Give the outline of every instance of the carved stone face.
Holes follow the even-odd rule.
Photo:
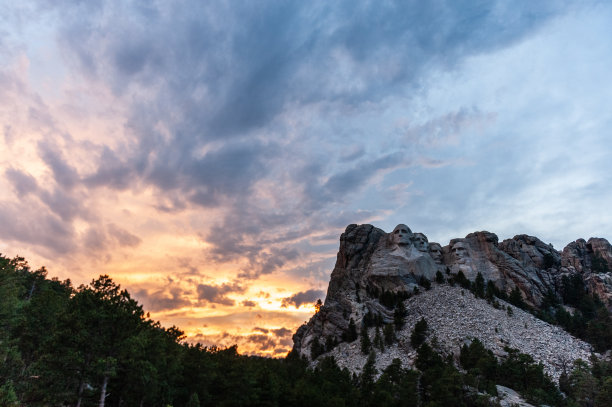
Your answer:
[[[396,226],[391,234],[391,240],[395,245],[402,246],[409,245],[412,243],[411,240],[412,235],[411,230],[405,224],[400,224]]]
[[[430,243],[429,246],[429,251],[430,255],[434,261],[438,264],[442,264],[442,256],[443,258],[441,245],[437,243]]]
[[[455,243],[452,247],[451,251],[453,255],[456,262],[459,263],[465,263],[466,259],[470,258],[469,257],[468,246],[466,243],[460,241]]]
[[[420,233],[414,233],[413,236],[412,240],[416,249],[422,252],[428,252],[428,242],[427,238],[424,234]]]

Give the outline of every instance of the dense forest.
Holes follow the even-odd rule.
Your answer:
[[[151,319],[129,293],[106,276],[75,288],[70,282],[47,278],[46,269],[32,270],[23,258],[7,258],[0,255],[0,406],[256,406],[478,406],[495,405],[490,397],[496,394],[496,384],[512,387],[533,403],[562,406],[612,406],[612,364],[595,360],[570,367],[557,386],[543,373],[543,368],[529,356],[508,348],[505,360],[498,360],[477,340],[463,347],[457,357],[439,355],[435,344],[422,341],[422,332],[427,329],[426,321],[421,322],[413,334],[418,349],[415,369],[404,369],[397,359],[380,373],[375,368],[376,348],[371,346],[368,358],[359,376],[339,368],[333,358],[324,358],[313,368],[304,360],[291,353],[283,360],[239,355],[236,346],[222,349],[184,342],[184,335],[177,327],[165,328]],[[601,321],[602,316],[595,315],[586,322],[568,322],[570,330],[589,336],[589,321]],[[545,317],[563,320],[564,316],[549,312]],[[580,296],[576,304],[589,301]],[[346,340],[358,340],[356,333]],[[556,309],[557,304],[550,304],[550,310]]]

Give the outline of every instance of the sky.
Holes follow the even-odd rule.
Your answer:
[[[25,257],[34,269],[45,265],[50,275],[79,285],[106,273],[125,288],[164,326],[178,325],[192,342],[223,346],[237,344],[241,353],[283,357],[292,345],[291,334],[314,313],[313,302],[324,297],[342,233],[347,225],[369,223],[389,232],[400,222],[442,244],[480,229],[496,233],[501,241],[519,234],[534,235],[558,249],[579,238],[612,237],[612,133],[612,3],[603,1],[256,1],[22,1],[0,0],[0,254]]]

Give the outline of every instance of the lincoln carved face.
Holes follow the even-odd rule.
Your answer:
[[[391,234],[391,240],[395,245],[402,246],[410,245],[411,243],[412,232],[405,224],[400,224],[396,226]]]
[[[412,240],[416,249],[422,252],[427,252],[428,250],[428,240],[426,236],[424,234],[420,233],[414,233],[413,236]]]
[[[470,258],[469,257],[468,247],[466,243],[460,241],[455,243],[452,247],[451,251],[456,262],[459,263],[465,263],[466,259]]]

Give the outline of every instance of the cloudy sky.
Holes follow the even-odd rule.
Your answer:
[[[24,255],[33,267],[47,266],[50,275],[81,284],[106,273],[130,291],[157,320],[182,327],[192,340],[223,345],[238,343],[240,351],[282,356],[291,346],[291,332],[312,314],[314,300],[323,299],[342,231],[350,223],[371,223],[388,231],[401,222],[441,243],[480,229],[496,233],[501,240],[525,232],[561,248],[577,238],[612,237],[612,132],[612,6],[609,2],[519,1],[172,1],[0,1],[0,252],[6,256]]]

